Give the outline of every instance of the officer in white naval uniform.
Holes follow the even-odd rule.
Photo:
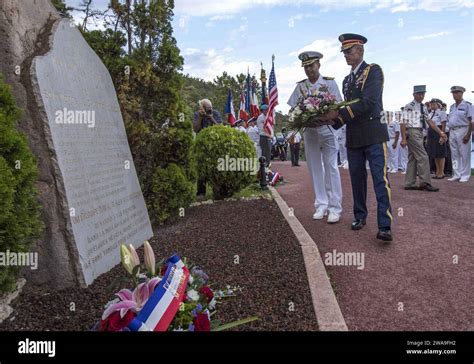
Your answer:
[[[339,167],[343,167],[344,169],[348,169],[347,151],[346,144],[346,125],[344,124],[340,129],[336,130],[336,135],[338,143],[338,149],[339,153],[340,163]]]
[[[402,139],[400,136],[398,144],[398,169],[402,171],[401,174],[406,174],[407,165],[408,161],[408,148],[406,147],[402,147],[401,144]],[[401,111],[402,112],[397,112],[396,115],[396,120],[399,124],[399,126],[402,121],[402,116],[401,116],[404,109],[402,106]]]
[[[465,88],[461,86],[452,86],[451,91],[455,103],[450,108],[448,120],[448,124],[450,132],[450,142],[453,170],[453,177],[447,180],[450,181],[457,181],[465,183],[469,181],[471,173],[471,152],[472,118],[472,105],[467,101],[463,100],[463,93],[465,92]]]
[[[398,160],[400,132],[400,127],[399,123],[396,119],[394,113],[388,112],[390,116],[388,119],[388,125],[387,123],[388,132],[390,140],[387,144],[388,154],[388,173],[397,173],[398,169]]]
[[[316,210],[313,216],[313,219],[319,220],[329,213],[327,223],[337,223],[340,219],[342,211],[342,190],[340,176],[337,164],[337,142],[334,129],[326,125],[312,128],[306,128],[304,132],[305,154],[307,163],[312,180],[314,192],[316,196],[314,205]],[[341,102],[342,98],[337,84],[333,78],[329,77],[323,77],[319,72],[320,64],[319,60],[323,57],[322,53],[309,51],[311,52],[304,52],[299,55],[303,67],[308,78],[297,83],[296,88],[288,100],[288,104],[292,108],[296,106],[299,100],[306,97],[313,92],[326,89],[335,96],[337,102]]]

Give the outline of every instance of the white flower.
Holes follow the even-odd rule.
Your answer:
[[[217,302],[214,297],[209,303],[208,306],[210,310],[214,310],[216,307]]]
[[[194,279],[192,275],[189,275],[188,283],[191,284],[193,283]]]
[[[294,111],[295,116],[296,115],[299,115],[303,112],[298,108],[297,107]]]
[[[316,110],[315,109],[314,105],[310,104],[307,105],[307,110],[310,111]]]
[[[198,301],[199,299],[199,295],[197,291],[193,289],[192,289],[187,292],[187,294],[189,299],[193,301]]]

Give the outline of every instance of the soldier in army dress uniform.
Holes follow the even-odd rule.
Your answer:
[[[342,45],[341,50],[344,54],[347,64],[351,66],[351,73],[343,80],[343,93],[346,100],[359,100],[354,103],[335,111],[330,112],[323,116],[322,120],[335,120],[335,128],[346,125],[346,135],[348,159],[352,186],[354,209],[354,220],[351,226],[352,230],[361,230],[366,223],[368,212],[366,204],[367,194],[367,176],[366,161],[369,162],[377,203],[377,216],[378,228],[377,239],[388,242],[393,240],[391,228],[392,221],[391,206],[391,191],[387,173],[387,162],[388,158],[387,143],[389,139],[386,123],[381,121],[383,110],[382,97],[384,77],[381,67],[376,64],[368,64],[363,60],[364,44],[368,41],[365,37],[355,34],[343,34],[338,38]]]

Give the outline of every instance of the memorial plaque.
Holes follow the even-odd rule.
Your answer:
[[[44,128],[48,145],[64,188],[63,207],[74,244],[69,245],[78,250],[72,255],[77,257],[78,271],[83,273],[81,281],[89,286],[98,275],[108,271],[120,262],[120,243],[133,244],[136,248],[153,235],[148,214],[133,162],[114,86],[107,69],[76,28],[66,19],[62,19],[53,29],[53,34],[50,39],[50,51],[32,61],[31,72],[33,87],[40,110],[46,115],[47,123]]]

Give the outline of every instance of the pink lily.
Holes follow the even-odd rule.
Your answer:
[[[116,295],[120,300],[119,302],[111,304],[107,308],[103,313],[102,320],[105,320],[111,314],[116,311],[120,311],[121,318],[123,318],[129,310],[131,310],[136,313],[140,311],[146,303],[154,291],[157,285],[162,279],[155,277],[145,282],[140,284],[135,288],[133,292],[128,289],[123,289],[119,291]]]

